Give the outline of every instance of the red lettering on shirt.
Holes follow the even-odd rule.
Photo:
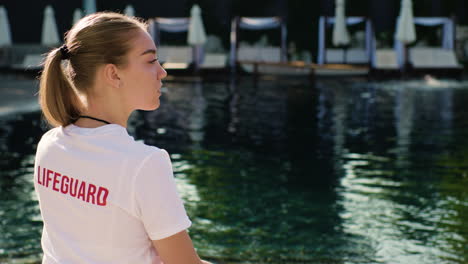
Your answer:
[[[76,198],[88,203],[100,206],[106,206],[109,193],[108,189],[102,186],[98,186],[94,184],[68,176],[67,176],[55,171],[37,166],[37,183],[49,189],[64,195],[69,195]],[[49,182],[53,181],[52,182],[49,188]]]
[[[78,183],[74,178],[70,178],[70,194],[72,197],[76,197],[77,191],[77,183]]]
[[[108,189],[107,189],[103,187],[99,187],[98,193],[97,195],[98,199],[97,204],[101,206],[105,206],[106,204],[107,197],[109,193]]]
[[[81,200],[85,201],[85,192],[86,184],[83,180],[80,185],[77,198],[79,199],[83,199]]]
[[[69,185],[68,186],[70,178],[65,175],[63,175],[62,178],[61,185],[60,189],[63,194],[67,194],[69,187],[68,189]]]
[[[90,203],[90,199],[91,197],[92,201],[91,203],[95,204],[95,196],[94,196],[96,192],[96,186],[92,184],[89,184],[88,187],[86,202]]]
[[[42,170],[42,185],[46,186],[45,185],[46,175],[47,170],[48,169],[44,168]]]
[[[40,178],[41,178],[41,173],[40,171],[41,169],[39,165],[37,168],[37,182],[38,184],[43,185]]]
[[[60,178],[61,176],[61,174],[56,172],[54,172],[53,186],[52,187],[53,190],[58,192],[59,190],[56,186],[59,182],[60,181],[56,178]]]
[[[49,183],[52,179],[50,175],[54,173],[52,172],[54,171],[47,169],[47,173],[46,186],[47,188],[49,185]]]

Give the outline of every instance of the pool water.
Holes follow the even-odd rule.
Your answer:
[[[313,83],[300,79],[262,79],[256,81],[245,79],[223,83],[171,82],[165,83],[160,110],[152,112],[135,112],[129,123],[129,133],[139,140],[168,150],[171,155],[177,184],[193,223],[190,233],[200,256],[218,263],[468,263],[468,132],[468,83],[448,81],[429,83],[420,80],[372,82],[362,79],[319,80]],[[42,223],[31,179],[36,144],[46,129],[37,109],[0,115],[0,263],[38,263],[41,255],[40,242]]]

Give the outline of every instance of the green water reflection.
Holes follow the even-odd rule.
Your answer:
[[[420,81],[410,82],[367,83],[362,80],[334,81],[320,81],[313,85],[295,79],[288,82],[262,81],[256,84],[246,79],[238,84],[168,83],[162,99],[161,108],[155,112],[138,112],[133,116],[129,130],[136,138],[166,149],[171,153],[177,184],[193,222],[190,233],[200,254],[218,263],[440,263],[460,264],[468,262],[468,138],[468,112],[464,110],[468,97],[468,83],[431,88]],[[39,260],[41,223],[31,180],[34,145],[44,130],[40,125],[38,112],[0,120],[1,161],[0,180],[0,263],[25,263]]]
[[[34,159],[34,153],[35,143],[42,132],[39,126],[39,122],[30,120],[38,120],[40,116],[37,114],[23,114],[9,119],[7,118],[0,120],[0,216],[0,263],[8,263],[14,260],[18,263],[27,263],[36,262],[40,253],[40,239],[42,227],[42,222],[36,198],[33,192],[34,188],[32,178]]]

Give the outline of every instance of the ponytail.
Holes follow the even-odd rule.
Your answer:
[[[80,114],[79,107],[78,108],[79,101],[78,97],[62,67],[63,54],[60,52],[60,48],[57,48],[48,53],[44,63],[44,67],[40,78],[39,101],[45,119],[53,126],[66,126],[74,122]]]

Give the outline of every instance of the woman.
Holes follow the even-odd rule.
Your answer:
[[[80,20],[65,36],[65,45],[48,53],[40,81],[40,104],[45,118],[54,128],[45,133],[38,145],[35,163],[34,180],[44,224],[42,239],[43,263],[180,263],[208,263],[199,259],[186,230],[191,224],[176,190],[169,154],[164,150],[135,141],[126,131],[127,121],[132,110],[155,110],[160,106],[161,80],[167,76],[157,59],[157,50],[143,22],[120,14],[107,12],[89,15]]]

